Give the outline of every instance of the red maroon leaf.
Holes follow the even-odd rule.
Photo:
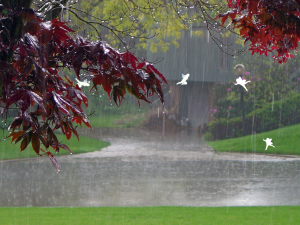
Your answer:
[[[42,45],[44,45],[48,43],[52,40],[52,33],[54,33],[50,30],[44,29],[40,32],[39,41],[40,41]]]
[[[11,137],[12,138],[11,143],[13,143],[13,141],[20,137],[23,133],[24,135],[24,132],[23,131],[19,131],[17,132],[13,132],[7,137]]]
[[[46,110],[43,104],[43,100],[41,96],[40,97],[37,93],[30,91],[27,92],[27,93],[30,97],[31,100],[39,105],[40,108],[45,112],[46,112]]]
[[[167,85],[167,82],[163,75],[163,74],[160,73],[153,65],[149,64],[147,66],[148,74],[149,72],[153,72],[158,75],[159,75],[159,76]]]
[[[74,98],[76,97],[79,101],[83,101],[83,102],[87,108],[88,106],[88,100],[85,94],[80,90],[75,87],[69,87],[68,90],[69,90],[68,95],[70,98]]]
[[[35,14],[34,10],[30,9],[22,9],[21,11],[20,9],[19,16],[24,20],[29,21],[34,19],[35,18]]]
[[[84,50],[83,48],[78,48],[76,52],[73,59],[73,63],[72,64],[75,72],[77,76],[78,78],[80,73],[80,72],[84,57],[85,57]]]
[[[31,141],[32,136],[32,132],[29,132],[25,137],[24,136],[20,146],[21,151],[24,151],[28,145]]]
[[[8,128],[8,130],[13,129],[13,130],[17,127],[21,125],[23,121],[23,118],[19,117],[16,117],[12,123]]]
[[[44,151],[47,155],[51,161],[54,167],[56,168],[58,174],[59,172],[60,174],[59,164],[55,157],[53,155],[50,151],[46,152]],[[43,151],[42,148],[41,150]]]
[[[72,120],[73,123],[75,120],[76,123],[81,125],[82,122],[88,127],[92,129],[91,125],[89,123],[88,119],[87,119],[80,115],[76,115],[78,116],[75,116]]]
[[[65,144],[59,143],[59,147],[64,149],[68,151],[72,154],[74,154],[72,152]]]
[[[57,137],[56,136],[50,127],[49,126],[47,131],[51,138],[52,141],[53,139],[54,145],[51,146],[54,146],[55,151],[58,152],[59,152],[58,141]]]
[[[46,142],[44,138],[40,135],[39,134],[39,138],[43,145],[47,148],[49,148],[49,143]]]
[[[37,133],[33,133],[32,135],[31,142],[32,143],[32,147],[37,154],[39,155],[40,145],[39,135]]]
[[[139,69],[143,68],[146,64],[147,63],[143,62],[141,64],[140,62],[136,68]]]
[[[32,35],[37,35],[39,33],[40,29],[40,21],[36,20],[38,19],[34,19],[32,20],[27,22],[26,26],[27,28],[27,32]]]
[[[79,109],[76,105],[76,104],[73,103],[54,92],[52,92],[53,96],[53,98],[55,102],[59,108],[59,109],[63,111],[64,113],[69,115],[69,111],[68,108],[69,108],[74,111],[78,113],[81,113],[80,107]]]

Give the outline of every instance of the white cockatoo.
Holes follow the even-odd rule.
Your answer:
[[[186,82],[190,75],[189,73],[185,75],[183,73],[182,76],[182,81],[178,82],[176,85],[180,84],[183,85],[187,85],[187,82]]]
[[[234,85],[240,85],[247,91],[248,91],[245,85],[250,82],[252,81],[243,80],[241,77],[238,77],[236,80],[236,84]]]
[[[89,83],[86,78],[84,81],[80,81],[76,78],[75,78],[79,87],[81,88],[81,86],[90,86],[90,81]]]
[[[266,142],[266,149],[265,149],[266,151],[268,147],[271,146],[275,148],[275,147],[272,142],[272,139],[268,138],[266,140],[264,139],[262,140]]]

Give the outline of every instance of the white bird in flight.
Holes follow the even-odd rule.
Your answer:
[[[243,80],[241,77],[238,77],[236,80],[236,84],[234,85],[240,85],[247,91],[248,91],[245,85],[250,82],[252,81]]]
[[[84,81],[80,81],[76,78],[75,78],[79,87],[81,88],[81,86],[90,86],[90,84],[87,80],[86,78]]]
[[[182,76],[182,81],[178,82],[176,85],[180,84],[183,85],[187,85],[187,82],[186,82],[190,75],[189,73],[185,75],[183,73]]]
[[[271,146],[275,148],[275,147],[272,142],[272,139],[268,138],[266,140],[264,139],[262,140],[266,142],[266,149],[265,149],[266,151],[268,147]]]

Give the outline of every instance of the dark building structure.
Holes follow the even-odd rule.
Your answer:
[[[170,91],[166,96],[166,105],[169,117],[175,118],[177,121],[188,118],[188,125],[191,127],[199,127],[211,120],[210,111],[213,95],[213,88],[215,83],[228,83],[235,78],[233,71],[233,57],[223,52],[212,39],[206,28],[201,29],[203,30],[201,36],[192,35],[191,31],[184,31],[179,42],[179,48],[171,45],[168,51],[164,52],[159,51],[154,53],[147,49],[147,61],[154,61],[158,58],[163,58],[162,61],[155,65],[158,70],[164,74],[169,84]],[[233,37],[223,37],[219,34],[216,34],[223,44],[234,43]],[[187,81],[187,85],[176,85],[181,79],[183,74],[191,74]]]

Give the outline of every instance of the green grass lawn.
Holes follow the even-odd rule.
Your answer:
[[[100,127],[135,127],[140,125],[146,118],[143,114],[139,114],[133,115],[129,114],[125,115],[111,114],[104,114],[100,116],[91,116],[90,120],[90,124],[95,128]],[[110,143],[103,141],[86,137],[80,136],[80,141],[78,142],[77,138],[73,136],[70,140],[67,140],[65,136],[60,134],[57,134],[59,141],[67,145],[71,150],[75,154],[97,151],[101,150],[101,149],[110,145]],[[29,158],[38,156],[33,150],[30,143],[28,146],[22,153],[20,150],[20,142],[16,144],[12,144],[9,137],[6,141],[0,141],[0,160],[11,159]],[[70,153],[62,149],[60,151],[57,155],[65,155]],[[0,133],[1,137],[0,138],[1,140],[8,135],[7,130],[4,135]],[[13,120],[13,118],[9,118],[6,120],[9,125]],[[86,127],[83,124],[82,127]]]
[[[72,136],[71,140],[67,140],[65,136],[57,133],[57,137],[59,141],[65,144],[70,148],[73,153],[74,154],[85,153],[89,152],[98,151],[110,145],[110,143],[108,142],[103,141],[91,138],[80,136],[78,141],[76,137]],[[0,141],[0,160],[9,159],[17,159],[24,158],[39,157],[34,151],[32,148],[31,143],[28,146],[22,153],[20,150],[20,141],[16,144],[11,144],[11,139],[9,138],[4,141]],[[63,149],[60,149],[60,152],[56,154],[59,155],[63,155],[70,154],[69,152]],[[44,147],[41,144],[42,148]]]
[[[285,127],[270,131],[254,135],[250,135],[243,137],[223,140],[217,141],[210,141],[206,143],[216,151],[225,152],[244,152],[253,153],[251,152],[260,153],[275,154],[296,155],[300,155],[300,124],[291,126]],[[269,147],[265,150],[266,146],[265,142],[262,140],[267,138],[271,138],[275,148]]]
[[[102,127],[119,127],[123,128],[130,127],[135,127],[141,125],[147,118],[141,114],[132,115],[132,114],[123,115],[117,114],[104,114],[100,116],[92,116],[88,119],[90,119],[90,123],[93,128]]]
[[[0,208],[0,223],[5,225],[14,224],[27,224],[34,225],[51,224],[60,225],[70,224],[74,225],[79,224],[86,224],[90,225],[95,224],[114,224],[118,225],[123,224],[139,224],[137,225],[149,224],[158,225],[156,224],[177,225],[193,224],[197,225],[202,224],[208,225],[212,224],[221,225],[253,225],[264,225],[268,224],[277,225],[290,224],[288,225],[300,224],[300,206],[272,206],[270,207],[101,207],[83,208],[79,207],[69,208],[62,207],[54,208],[49,208],[33,207],[27,208],[23,207],[17,208]]]

